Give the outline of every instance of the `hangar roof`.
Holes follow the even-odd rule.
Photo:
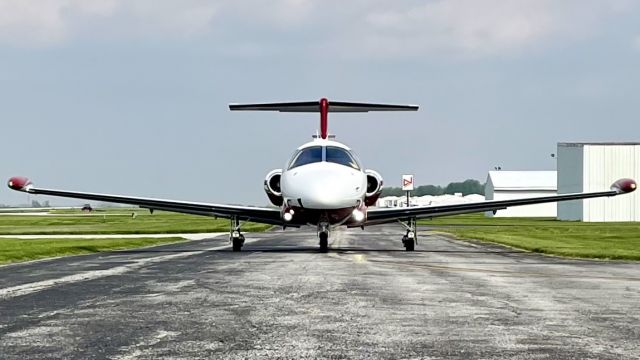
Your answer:
[[[571,147],[575,146],[577,147],[587,145],[593,145],[610,146],[631,145],[640,145],[640,142],[560,142],[559,141],[558,146],[562,146]]]
[[[557,190],[557,171],[489,171],[487,182],[491,182],[493,184],[494,190],[548,190],[553,191]]]

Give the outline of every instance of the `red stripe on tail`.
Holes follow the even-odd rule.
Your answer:
[[[323,139],[327,139],[328,135],[328,119],[329,103],[327,99],[326,98],[322,98],[321,100],[320,98],[320,120],[321,138]]]

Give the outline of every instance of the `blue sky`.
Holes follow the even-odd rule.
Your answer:
[[[546,170],[556,168],[550,155],[559,141],[638,141],[640,136],[640,3],[633,1],[565,1],[545,0],[335,1],[279,0],[268,1],[52,0],[0,0],[0,149],[0,178],[26,174],[37,186],[225,203],[267,204],[261,184],[268,170],[282,167],[296,146],[309,140],[319,126],[316,114],[229,113],[227,103],[318,99],[413,103],[422,106],[418,113],[335,114],[329,118],[329,131],[356,150],[367,167],[380,171],[388,185],[399,185],[401,173],[416,173],[416,182],[440,184],[472,178],[484,181],[487,171],[497,165],[510,170]],[[26,203],[27,196],[0,189],[0,204]],[[79,202],[51,199],[54,204],[74,204]]]

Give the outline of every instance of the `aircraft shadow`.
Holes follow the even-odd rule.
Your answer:
[[[237,254],[248,253],[313,253],[317,254],[336,253],[449,253],[454,254],[458,253],[463,254],[523,254],[523,251],[513,250],[502,251],[498,250],[443,250],[417,249],[412,252],[408,252],[403,249],[377,249],[354,247],[349,247],[329,248],[327,252],[322,252],[316,247],[294,247],[289,246],[285,247],[250,247],[243,250]],[[187,253],[191,252],[226,253],[236,253],[229,249],[212,250],[202,249],[151,249],[123,250],[111,252],[113,254],[140,254],[163,253]]]

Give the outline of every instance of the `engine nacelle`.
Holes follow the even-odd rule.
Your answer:
[[[373,170],[366,170],[365,172],[367,176],[367,186],[365,198],[365,205],[370,206],[374,205],[378,199],[382,191],[383,179],[381,175],[377,172]]]
[[[281,181],[282,169],[276,169],[269,172],[266,177],[264,183],[264,189],[272,204],[276,206],[280,206],[283,204],[283,200],[280,182]]]

